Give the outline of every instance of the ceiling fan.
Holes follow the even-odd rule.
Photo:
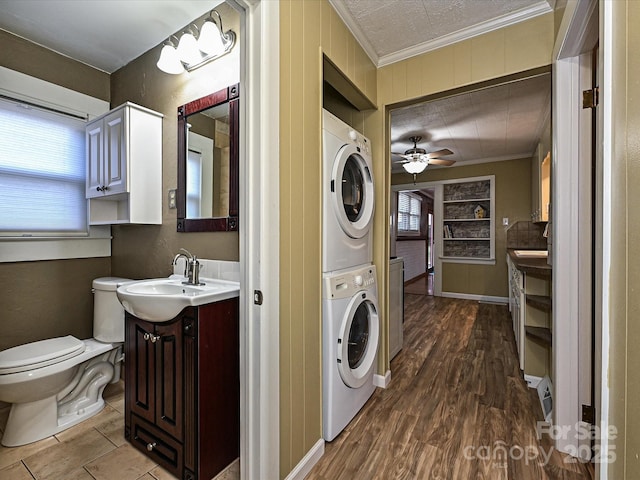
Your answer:
[[[441,159],[438,157],[454,154],[450,149],[444,149],[433,152],[427,153],[425,149],[417,147],[417,143],[421,141],[422,136],[411,136],[410,141],[414,143],[414,146],[403,153],[390,152],[394,155],[402,157],[404,159],[394,162],[402,164],[405,170],[409,173],[414,175],[414,182],[416,174],[421,173],[427,166],[431,164],[435,165],[450,166],[454,164],[455,160],[447,160]]]

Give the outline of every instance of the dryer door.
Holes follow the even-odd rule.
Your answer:
[[[371,294],[365,291],[359,291],[350,301],[342,321],[338,340],[337,353],[338,370],[344,383],[351,388],[359,388],[366,382],[371,380],[370,374],[375,365],[379,334],[379,323],[377,301]]]
[[[351,144],[341,148],[336,157],[332,171],[330,192],[334,212],[343,231],[352,238],[362,238],[369,230],[373,219],[374,207],[374,189],[371,168],[361,153],[359,147]]]

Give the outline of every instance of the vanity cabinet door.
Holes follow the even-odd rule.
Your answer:
[[[155,343],[155,395],[156,401],[155,424],[181,442],[183,438],[183,420],[184,416],[183,397],[183,348],[182,319],[170,323],[155,324],[155,334],[157,339]]]
[[[136,318],[127,313],[126,318],[125,363],[125,377],[127,410],[153,423],[155,419],[155,398],[156,394],[155,381],[156,360],[155,349],[155,344],[149,341],[149,335],[154,333],[153,324]]]
[[[183,346],[182,321],[178,319],[169,323],[155,324],[141,320],[127,314],[127,338],[125,343],[126,361],[125,385],[131,386],[127,390],[127,396],[130,412],[152,423],[179,441],[183,439]]]

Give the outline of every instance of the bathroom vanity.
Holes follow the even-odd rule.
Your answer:
[[[188,306],[173,319],[165,322],[150,322],[126,313],[125,349],[125,438],[137,448],[178,478],[187,480],[209,480],[239,456],[239,323],[238,298],[236,297],[198,306]]]

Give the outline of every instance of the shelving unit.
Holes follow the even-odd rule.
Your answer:
[[[494,176],[487,176],[451,181],[443,185],[442,208],[442,226],[443,238],[441,258],[445,261],[465,262],[494,261],[494,195]]]

